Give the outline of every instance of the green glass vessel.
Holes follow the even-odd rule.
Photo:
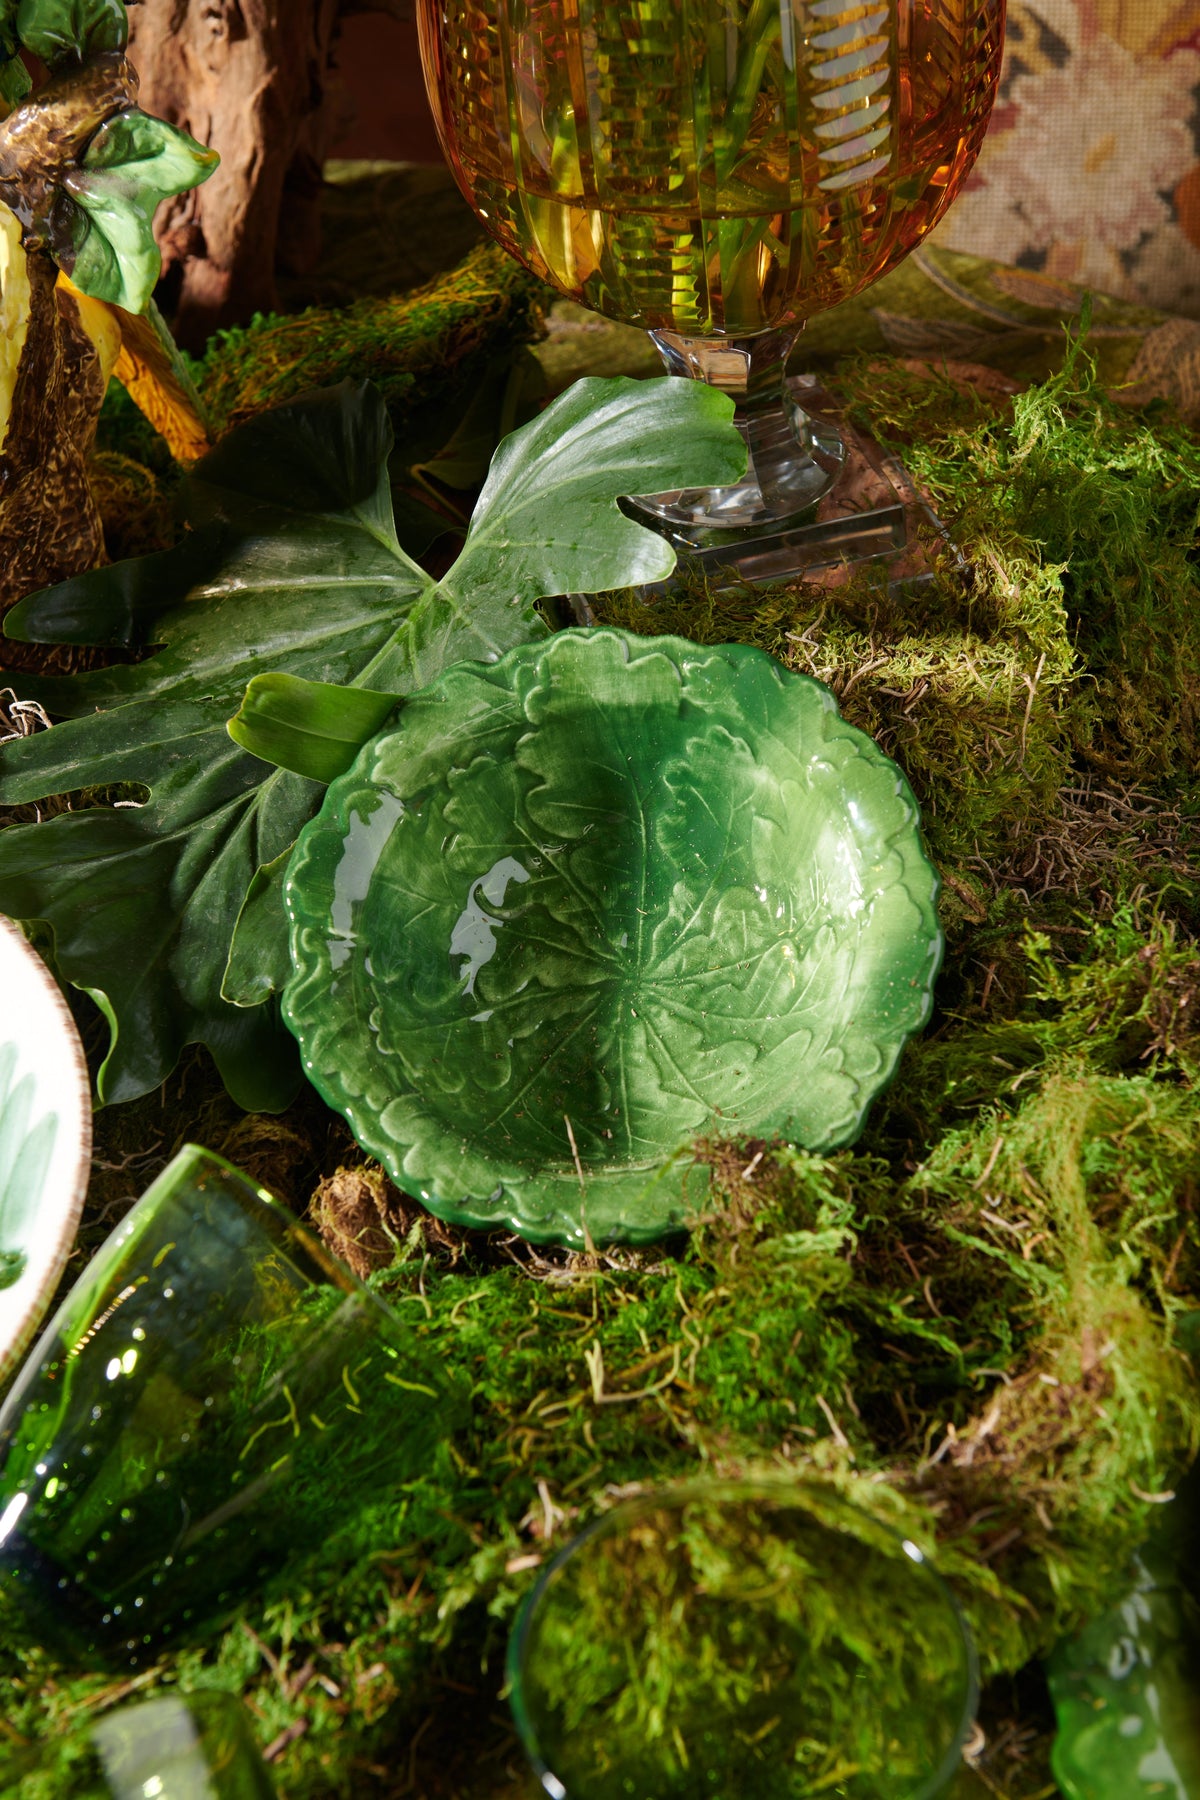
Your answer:
[[[1059,1725],[1050,1761],[1064,1800],[1200,1800],[1200,1608],[1159,1545],[1153,1545],[1137,1558],[1131,1591],[1119,1605],[1089,1622],[1077,1637],[1060,1645],[1045,1665]]]
[[[977,1684],[974,1649],[954,1599],[918,1548],[825,1487],[779,1480],[691,1483],[636,1497],[603,1516],[550,1565],[524,1606],[509,1644],[509,1684],[517,1727],[544,1792],[560,1800],[933,1800],[951,1781],[975,1711]]]
[[[0,1791],[7,1800],[101,1800],[274,1800],[276,1790],[255,1743],[246,1711],[233,1696],[213,1689],[182,1694],[171,1690],[103,1714],[48,1754],[0,1764]]]
[[[926,1023],[941,952],[936,876],[923,850],[916,804],[903,774],[868,737],[842,720],[830,691],[757,650],[603,630],[562,632],[486,664],[459,665],[402,707],[395,725],[367,746],[302,834],[287,877],[294,974],[283,1003],[312,1081],[401,1186],[442,1216],[471,1226],[507,1225],[536,1240],[645,1242],[679,1225],[703,1203],[709,1175],[692,1150],[696,1138],[783,1137],[820,1151],[852,1141],[911,1033]]]
[[[394,1485],[414,1478],[462,1415],[462,1402],[418,1337],[244,1174],[207,1152],[189,1145],[145,1194],[91,1262],[32,1354],[0,1412],[0,1605],[9,1633],[21,1629],[69,1663],[135,1667],[174,1641],[210,1630],[304,1555],[326,1548],[369,1501],[394,1503]]]

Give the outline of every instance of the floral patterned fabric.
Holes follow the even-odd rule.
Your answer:
[[[1050,278],[1200,318],[1200,0],[1010,0],[1008,35],[999,97],[982,154],[967,186],[932,240],[940,247],[979,254]]]

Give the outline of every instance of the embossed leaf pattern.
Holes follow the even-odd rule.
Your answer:
[[[32,1073],[21,1074],[20,1046],[12,1041],[0,1043],[0,1289],[10,1286],[22,1275],[26,1260],[24,1243],[42,1195],[59,1124],[55,1113],[38,1111],[36,1081]]]
[[[453,669],[333,786],[323,814],[303,835],[288,881],[297,977],[286,1003],[312,1075],[398,1179],[456,1218],[512,1222],[535,1235],[581,1236],[581,1177],[591,1235],[649,1236],[682,1215],[680,1180],[661,1181],[662,1167],[697,1135],[781,1134],[822,1150],[852,1138],[908,1033],[924,1022],[939,950],[934,877],[922,854],[915,804],[901,774],[864,735],[843,724],[828,690],[744,646],[711,648],[603,631],[571,634],[505,657],[498,666]]]

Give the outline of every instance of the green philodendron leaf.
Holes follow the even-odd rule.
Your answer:
[[[154,214],[161,200],[201,184],[216,168],[220,157],[172,125],[132,108],[109,118],[89,143],[81,165],[66,174],[60,187],[75,205],[74,260],[69,272],[76,285],[86,294],[139,314],[147,305],[161,270],[161,259],[152,229]]]
[[[254,677],[272,673],[405,695],[458,659],[488,661],[547,630],[533,607],[539,594],[658,578],[674,564],[670,546],[619,514],[618,494],[733,480],[745,465],[730,401],[697,383],[586,380],[503,445],[458,563],[437,583],[401,550],[393,529],[386,462],[393,442],[383,402],[371,386],[347,384],[266,412],[229,435],[196,469],[186,492],[192,530],[176,550],[94,571],[21,603],[6,616],[8,634],[29,640],[158,649],[142,661],[76,676],[22,680],[22,690],[65,721],[49,732],[0,747],[0,804],[19,804],[105,783],[135,783],[149,792],[147,804],[87,810],[0,832],[0,911],[53,926],[58,964],[70,981],[103,997],[114,1040],[99,1083],[102,1100],[128,1100],[161,1083],[187,1042],[207,1043],[239,1104],[262,1109],[285,1104],[297,1081],[294,1053],[267,995],[276,984],[285,930],[277,871],[323,791],[315,782],[268,766],[232,742],[225,726]]]
[[[348,769],[364,743],[377,734],[397,706],[397,695],[310,681],[277,672],[255,678],[249,685],[239,711],[228,725],[231,738],[249,752],[275,765],[326,784]]]
[[[285,932],[280,931],[285,875],[294,847],[289,845],[273,862],[256,871],[239,912],[222,985],[222,997],[241,1008],[266,1002],[284,987],[290,974],[290,955]]]
[[[485,478],[495,446],[521,422],[533,416],[546,396],[546,379],[539,363],[528,346],[521,346],[508,362],[500,362],[487,372],[452,435],[435,457],[413,466],[413,475],[427,485],[436,484],[459,491],[477,488]]]
[[[752,648],[639,637],[605,628],[519,646],[491,667],[461,664],[401,706],[395,724],[367,745],[301,836],[285,882],[295,973],[283,1000],[311,1079],[404,1189],[459,1224],[509,1227],[536,1239],[645,1241],[678,1224],[703,1196],[707,1172],[687,1169],[693,1137],[784,1136],[821,1152],[852,1140],[910,1033],[927,1020],[940,953],[936,876],[923,853],[916,804],[901,772],[866,735],[841,720],[830,690]]]
[[[128,42],[128,20],[124,0],[20,0],[13,10],[16,34],[22,45],[42,59],[52,70],[69,61],[83,63],[102,54],[123,50]]]

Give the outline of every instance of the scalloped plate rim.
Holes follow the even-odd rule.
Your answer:
[[[361,1147],[381,1162],[395,1183],[445,1221],[473,1229],[510,1229],[532,1243],[585,1244],[585,1234],[576,1215],[558,1211],[533,1219],[521,1204],[522,1181],[499,1176],[492,1203],[473,1195],[443,1199],[436,1191],[438,1176],[418,1178],[404,1172],[401,1159],[409,1147],[363,1117],[363,1094],[347,1092],[339,1066],[321,1067],[308,1054],[305,1025],[297,1016],[296,995],[305,977],[298,950],[304,933],[318,931],[312,919],[297,916],[297,877],[302,877],[318,840],[331,832],[343,842],[351,793],[379,787],[367,774],[367,761],[399,728],[395,720],[363,747],[351,768],[331,783],[319,814],[302,831],[287,872],[285,894],[294,968],[282,996],[282,1016],[299,1041],[306,1075],[326,1103],[345,1117]],[[568,636],[578,640],[616,637],[632,651],[662,652],[673,658],[709,654],[766,659],[784,676],[829,697],[825,715],[838,736],[850,737],[874,764],[894,770],[913,809],[912,849],[929,878],[927,913],[934,929],[915,1022],[876,1043],[882,1064],[854,1111],[808,1148],[821,1155],[854,1143],[863,1130],[871,1107],[890,1084],[907,1043],[926,1026],[933,1010],[933,989],[944,959],[945,938],[937,911],[942,881],[924,842],[918,806],[903,770],[868,734],[845,719],[830,688],[815,677],[790,669],[757,647],[738,643],[702,645],[673,634],[650,636],[605,626],[570,629],[513,649],[488,665],[455,664],[411,700],[433,694],[454,671],[475,665],[493,674],[507,665],[538,660]],[[607,1184],[679,1165],[703,1173],[706,1192],[712,1172],[694,1150],[683,1144],[656,1164],[615,1163],[604,1170],[588,1170],[588,1181]],[[652,1219],[644,1225],[625,1223],[596,1242],[644,1245],[686,1229],[693,1206],[673,1219]],[[725,1142],[754,1136],[782,1142],[777,1110],[776,1114],[728,1133]],[[319,1024],[310,1035],[318,1043],[327,1033]],[[536,1186],[548,1178],[531,1171],[528,1180]]]

